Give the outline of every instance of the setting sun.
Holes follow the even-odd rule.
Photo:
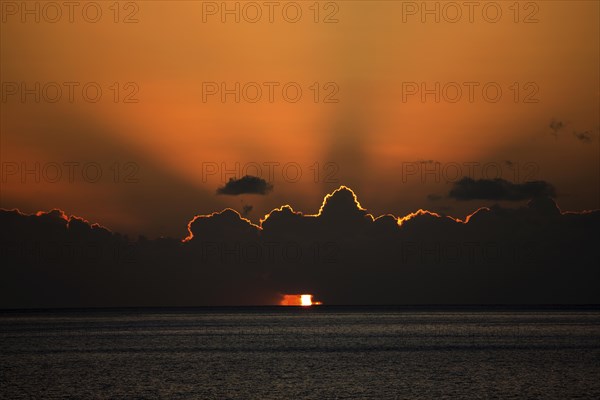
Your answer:
[[[309,294],[285,294],[279,304],[283,306],[304,306],[321,305],[322,303],[313,301],[313,295]]]
[[[304,306],[311,306],[312,304],[312,295],[301,295],[301,305]]]

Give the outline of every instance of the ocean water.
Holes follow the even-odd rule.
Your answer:
[[[600,311],[591,309],[525,310],[363,308],[321,306],[309,308],[258,308],[85,310],[32,312],[0,312],[0,399],[426,399],[600,399]]]

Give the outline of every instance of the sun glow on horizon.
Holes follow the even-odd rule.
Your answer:
[[[313,301],[313,294],[284,294],[282,299],[278,305],[285,306],[301,306],[306,307],[316,305],[321,305],[322,303],[317,301]]]

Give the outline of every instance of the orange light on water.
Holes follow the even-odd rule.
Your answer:
[[[284,294],[282,299],[279,304],[283,306],[306,306],[319,305],[323,303],[319,302],[313,302],[313,295],[309,294]]]

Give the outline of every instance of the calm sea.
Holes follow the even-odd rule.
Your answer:
[[[0,312],[0,399],[405,399],[471,399],[490,398],[513,399],[600,399],[600,311],[592,309],[507,309],[362,308],[321,306],[309,308],[126,309],[29,312]]]

